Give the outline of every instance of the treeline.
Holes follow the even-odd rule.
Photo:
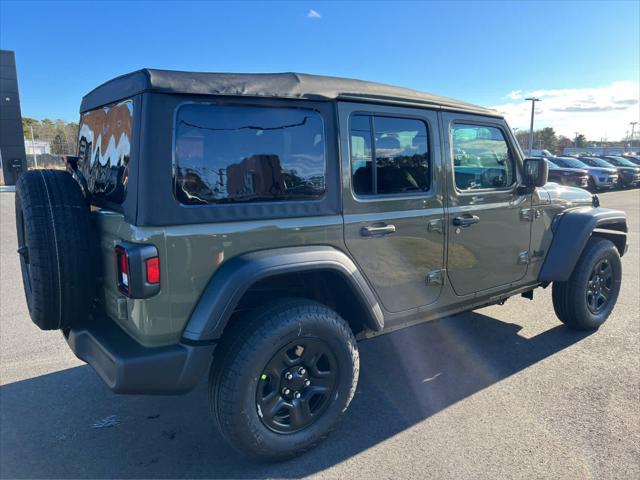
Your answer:
[[[78,135],[78,124],[73,122],[69,123],[59,119],[55,121],[47,118],[40,121],[32,118],[23,117],[22,122],[24,137],[26,138],[27,144],[32,138],[32,129],[33,131],[33,139],[48,142],[50,146],[50,152],[54,155],[76,155]]]
[[[533,149],[545,149],[555,154],[562,154],[564,149],[572,147],[579,148],[584,148],[592,146],[605,147],[621,147],[629,143],[629,140],[611,141],[597,141],[589,140],[584,135],[579,133],[573,138],[569,138],[565,136],[556,134],[553,128],[548,127],[533,131]],[[529,130],[516,130],[515,135],[520,146],[524,151],[528,151],[529,134]]]
[[[563,149],[569,147],[587,147],[589,143],[584,135],[578,134],[576,138],[572,139],[562,135],[557,135],[552,127],[548,127],[538,130],[534,130],[533,141],[533,149],[545,149],[558,154],[562,153]],[[519,130],[515,134],[521,148],[526,151],[528,149],[529,135],[529,131]]]

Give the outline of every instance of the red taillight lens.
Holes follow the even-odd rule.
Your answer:
[[[115,247],[116,264],[117,286],[118,290],[128,296],[129,290],[129,262],[126,251],[125,249],[119,246]]]
[[[159,257],[148,258],[145,262],[146,264],[146,268],[147,282],[150,284],[160,284],[160,272]]]

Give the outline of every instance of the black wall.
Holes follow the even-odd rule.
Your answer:
[[[4,180],[4,185],[14,185],[18,175],[26,169],[26,158],[22,126],[15,58],[14,51],[0,50],[0,150]]]

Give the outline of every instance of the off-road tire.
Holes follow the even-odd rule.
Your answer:
[[[348,406],[355,392],[359,371],[359,358],[356,341],[350,327],[336,312],[321,304],[305,299],[289,298],[275,301],[264,308],[257,309],[246,316],[233,321],[226,331],[214,354],[209,381],[210,410],[215,424],[228,443],[236,449],[258,460],[265,461],[283,460],[303,453],[314,447],[329,435]],[[309,337],[321,339],[329,344],[338,360],[339,376],[335,393],[323,414],[313,423],[299,431],[287,434],[277,433],[269,429],[259,417],[256,402],[258,383],[265,365],[281,347],[296,339]]]
[[[619,252],[613,243],[607,239],[592,237],[585,247],[568,281],[564,282],[553,282],[552,297],[554,309],[557,316],[564,324],[573,329],[582,330],[596,330],[607,320],[615,305],[620,290],[621,278],[621,264]],[[593,269],[602,259],[606,259],[610,264],[613,271],[610,296],[600,312],[594,314],[587,305],[587,287]]]
[[[90,255],[90,234],[89,209],[78,185],[67,172],[56,170],[31,170],[21,175],[16,185],[15,203],[17,235],[24,289],[30,316],[35,324],[45,330],[64,329],[72,326],[86,318],[93,298],[94,276],[93,260]]]

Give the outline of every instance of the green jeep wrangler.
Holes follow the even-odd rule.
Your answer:
[[[74,354],[91,365],[114,392],[134,394],[179,394],[194,388],[208,372],[211,412],[216,425],[231,445],[259,459],[281,459],[307,451],[327,436],[349,405],[360,373],[357,341],[463,311],[501,303],[514,294],[532,298],[534,288],[553,285],[553,305],[558,318],[571,328],[597,329],[612,312],[621,286],[621,258],[627,247],[625,213],[599,207],[598,198],[584,190],[547,183],[547,163],[542,159],[525,159],[504,118],[493,110],[406,89],[354,80],[299,74],[230,74],[177,72],[144,69],[113,79],[84,96],[81,106],[78,156],[68,158],[68,171],[33,170],[21,176],[17,186],[16,216],[23,280],[31,319],[42,329],[61,330]]]

